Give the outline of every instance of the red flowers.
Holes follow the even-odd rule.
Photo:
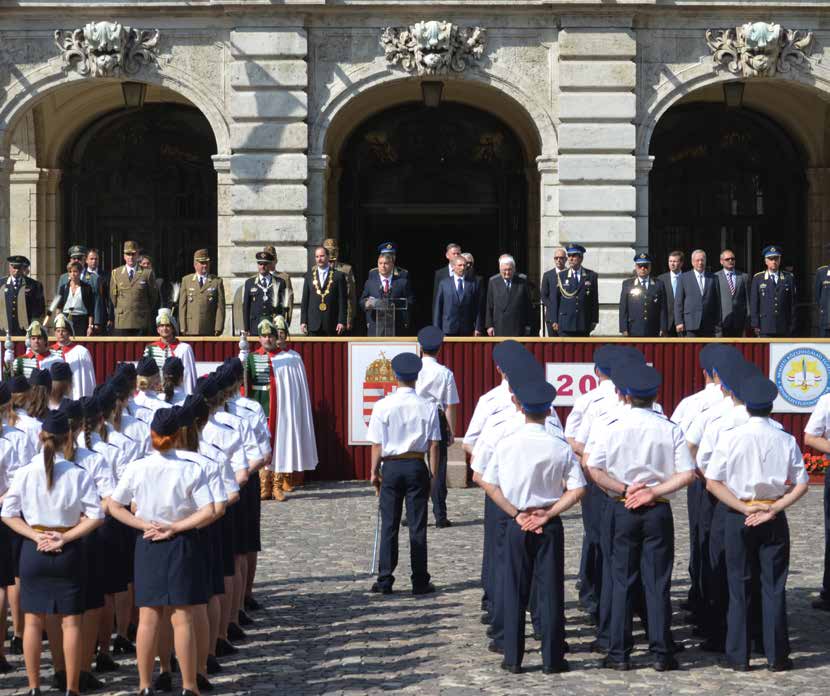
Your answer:
[[[810,475],[819,474],[825,474],[830,463],[825,454],[812,454],[804,452],[803,458],[806,470]]]

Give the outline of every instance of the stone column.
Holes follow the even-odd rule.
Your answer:
[[[553,248],[560,244],[559,184],[559,167],[558,158],[554,155],[542,155],[536,158],[536,162],[539,175],[540,237],[539,235],[540,252],[538,256],[540,264],[538,279],[553,266],[552,257]]]
[[[62,221],[60,199],[60,184],[62,169],[41,169],[37,187],[38,211],[37,239],[30,258],[32,262],[33,274],[43,283],[47,304],[55,294],[58,279],[63,271],[62,265],[66,256],[63,249],[65,245],[62,235]]]
[[[38,204],[38,190],[42,185],[40,169],[22,169],[19,164],[10,175],[9,241],[10,253],[26,255],[32,263],[32,273],[35,277],[39,277],[38,260],[38,230],[43,210]]]
[[[807,185],[806,204],[806,220],[807,238],[805,278],[802,282],[806,282],[809,289],[813,288],[815,277],[815,271],[819,266],[830,264],[830,168],[824,167],[813,167],[806,170]],[[817,327],[818,320],[816,307],[812,313],[813,328]],[[812,299],[812,289],[807,295]]]
[[[636,215],[636,238],[635,247],[637,252],[648,251],[649,239],[649,187],[650,173],[654,164],[654,155],[636,156],[636,177],[635,181],[637,202]]]
[[[635,143],[636,87],[636,36],[629,18],[621,17],[562,16],[559,42],[560,112],[559,149],[559,180],[560,238],[568,242],[582,243],[588,250],[585,260],[586,267],[601,270],[599,284],[600,324],[595,333],[616,334],[620,282],[631,272],[632,244],[636,238]]]
[[[14,160],[9,157],[0,157],[0,260],[5,259],[10,253],[11,246],[10,241],[10,209],[11,205],[10,186],[10,175],[14,166]]]
[[[228,236],[230,243],[221,260],[220,272],[224,277],[237,276],[229,289],[232,293],[254,269],[253,257],[256,250],[267,244],[274,244],[279,258],[277,269],[289,273],[293,279],[295,302],[299,302],[302,291],[302,277],[307,267],[306,243],[308,236],[305,214],[308,202],[306,181],[308,174],[306,151],[308,146],[307,125],[307,41],[305,29],[299,25],[276,29],[238,28],[231,33],[231,49],[230,82],[233,92],[230,97],[229,107],[235,123],[232,127],[231,186],[230,204],[233,215]],[[298,328],[299,312],[294,312],[293,327]]]
[[[308,212],[307,216],[308,234],[308,245],[309,249],[315,246],[320,245],[326,236],[326,205],[327,189],[330,172],[330,158],[326,155],[309,155],[308,160]]]
[[[224,153],[211,156],[217,176],[217,258],[213,260],[212,270],[223,277],[225,293],[225,325],[223,333],[229,335],[233,333],[233,324],[232,320],[234,292],[239,286],[241,281],[236,281],[229,275],[222,271],[227,267],[225,256],[232,256],[234,246],[230,238],[231,222],[233,214],[231,207],[231,156]]]

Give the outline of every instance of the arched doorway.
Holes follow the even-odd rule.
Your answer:
[[[199,248],[208,248],[215,260],[217,239],[217,180],[211,156],[216,153],[216,142],[209,123],[198,109],[178,104],[154,103],[135,110],[113,112],[97,120],[82,133],[66,153],[63,164],[64,238],[70,243],[81,242],[100,249],[104,268],[109,270],[122,263],[121,246],[126,239],[135,239],[152,258],[157,277],[176,281],[192,269],[192,253]]]
[[[698,248],[706,250],[709,265],[713,271],[721,269],[718,260],[720,251],[727,247],[735,250],[739,267],[751,274],[763,267],[760,251],[769,244],[783,245],[785,251],[784,267],[793,267],[798,277],[803,278],[806,240],[805,227],[806,199],[805,158],[799,147],[779,125],[766,116],[747,108],[727,108],[724,104],[692,103],[671,108],[658,122],[651,141],[650,153],[655,157],[649,185],[649,249],[662,268],[669,252],[677,248],[687,253]]]
[[[352,262],[360,285],[374,264],[377,244],[390,239],[399,245],[399,264],[408,270],[419,302],[415,312],[414,330],[431,323],[431,301],[434,270],[442,264],[446,243],[456,242],[476,257],[476,272],[486,278],[496,272],[499,253],[513,254],[520,269],[528,268],[528,187],[522,146],[510,127],[490,113],[458,103],[444,102],[441,106],[429,108],[419,103],[406,103],[375,114],[359,126],[347,140],[339,158],[340,179],[338,212],[341,255]]]

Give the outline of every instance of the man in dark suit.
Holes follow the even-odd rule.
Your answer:
[[[305,334],[316,336],[325,336],[342,335],[347,323],[348,297],[346,279],[344,274],[334,269],[330,262],[329,252],[327,248],[320,246],[315,249],[315,266],[305,275],[301,305],[301,331]]]
[[[672,336],[677,336],[674,313],[676,289],[683,271],[683,267],[685,256],[683,252],[679,250],[675,250],[670,253],[668,257],[668,272],[662,274],[657,278],[662,282],[666,298],[668,325],[667,335]]]
[[[258,272],[245,281],[242,298],[242,313],[244,329],[251,335],[258,335],[258,325],[264,319],[273,320],[277,316],[285,316],[286,310],[286,284],[283,279],[271,272],[272,266],[275,262],[275,255],[269,250],[265,249],[256,253]]]
[[[461,255],[461,247],[455,243],[447,244],[445,256],[447,260],[447,265],[443,265],[435,271],[434,278],[432,301],[434,306],[439,287],[444,279],[453,277],[453,263],[456,258]]]
[[[721,305],[718,281],[712,273],[706,270],[706,253],[701,250],[695,250],[691,256],[693,270],[683,273],[677,285],[674,310],[677,334],[692,337],[709,337],[721,335]]]
[[[483,329],[483,319],[480,299],[481,289],[477,280],[465,278],[467,262],[463,256],[457,255],[453,261],[453,276],[443,279],[439,286],[433,305],[433,325],[441,329],[445,336],[480,336]]]
[[[566,248],[570,267],[557,273],[556,283],[549,291],[547,301],[550,307],[551,329],[561,336],[588,336],[598,323],[598,277],[597,273],[582,266],[583,258],[586,251],[582,245],[572,244]]]
[[[815,275],[814,291],[815,301],[818,306],[819,316],[818,336],[823,337],[830,337],[830,266],[824,265],[818,268]]]
[[[29,260],[23,256],[10,256],[7,260],[9,264],[9,276],[0,279],[0,287],[2,291],[0,296],[3,306],[0,310],[0,328],[8,334],[13,335],[24,335],[30,323],[35,320],[42,320],[46,310],[42,284],[26,275],[26,271],[30,265]]]
[[[731,249],[725,249],[721,252],[720,259],[722,269],[715,274],[719,282],[719,289],[721,301],[722,321],[722,336],[727,337],[739,337],[744,336],[749,314],[749,295],[750,283],[748,274],[736,270],[736,255]]]
[[[648,254],[643,252],[634,256],[635,270],[635,277],[623,281],[619,305],[619,325],[620,333],[626,336],[641,337],[651,337],[664,336],[667,329],[667,313],[664,287],[660,280],[651,277],[652,259]]]
[[[766,270],[758,273],[752,279],[750,302],[751,325],[756,337],[786,337],[795,335],[795,315],[796,288],[794,276],[789,272],[781,270],[781,261],[782,249],[779,245],[767,246],[763,251],[766,266]]]
[[[488,336],[530,336],[532,320],[532,308],[528,281],[515,272],[515,260],[510,255],[502,255],[499,259],[499,274],[490,278],[487,295],[485,326]]]
[[[367,326],[367,335],[372,336],[395,335],[405,335],[409,327],[409,312],[414,303],[414,298],[408,278],[401,270],[395,267],[395,254],[383,252],[378,256],[378,267],[371,272],[365,283],[358,305],[364,310]],[[379,317],[376,305],[379,300],[391,300],[396,305],[395,314],[394,334],[386,333],[383,325],[378,323]]]
[[[557,336],[559,332],[554,332],[552,326],[554,322],[552,304],[553,293],[558,292],[557,282],[558,274],[567,268],[567,254],[565,248],[560,246],[555,248],[553,254],[554,267],[543,274],[540,297],[542,304],[545,309],[545,323],[548,336]]]

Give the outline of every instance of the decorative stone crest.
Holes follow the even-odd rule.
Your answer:
[[[787,73],[794,69],[806,71],[810,69],[810,62],[807,52],[813,40],[813,33],[784,29],[780,25],[761,22],[745,23],[740,27],[721,30],[706,30],[706,41],[713,53],[713,61],[737,76],[745,77],[770,77],[780,73]]]
[[[55,42],[62,55],[64,70],[75,69],[80,75],[96,77],[115,77],[135,74],[144,66],[157,61],[158,30],[135,29],[116,22],[90,22],[82,28],[71,31],[56,30],[54,34]]]
[[[425,76],[431,76],[464,71],[471,60],[479,60],[483,54],[486,42],[486,30],[479,27],[461,29],[453,23],[442,21],[422,21],[405,28],[388,27],[383,32],[380,42],[385,52],[387,63],[399,65],[405,71]]]

